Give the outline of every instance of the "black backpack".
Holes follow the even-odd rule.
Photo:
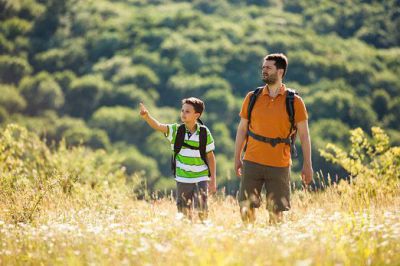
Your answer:
[[[287,88],[286,101],[286,110],[288,114],[290,123],[291,125],[288,137],[286,138],[270,138],[255,134],[255,133],[250,130],[251,113],[257,99],[260,93],[263,89],[263,87],[258,87],[253,93],[250,97],[248,108],[248,132],[247,139],[249,135],[250,136],[255,139],[264,142],[270,143],[274,147],[279,143],[284,143],[290,145],[292,157],[297,158],[298,154],[295,146],[295,142],[297,133],[297,128],[295,124],[294,118],[295,114],[294,103],[295,95],[299,95],[295,90]],[[246,144],[244,149],[246,150],[248,140],[246,140]]]
[[[186,129],[184,124],[182,124],[178,127],[174,145],[174,153],[171,159],[171,168],[173,172],[174,177],[176,173],[176,157],[180,151],[182,147],[182,146],[195,150],[199,150],[201,158],[204,162],[206,164],[207,168],[209,168],[207,159],[206,155],[207,137],[207,131],[204,125],[203,126],[201,120],[198,121],[202,124],[200,125],[199,142],[199,147],[195,147],[188,144],[184,142],[185,137]],[[209,177],[210,175],[210,170],[209,172]]]

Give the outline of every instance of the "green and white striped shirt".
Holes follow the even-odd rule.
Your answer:
[[[209,181],[209,171],[206,165],[201,158],[199,150],[195,150],[182,146],[180,151],[176,157],[176,173],[175,180],[179,182],[186,183],[196,183],[202,181]],[[184,141],[185,143],[195,147],[199,147],[200,124],[197,124],[197,130],[189,137],[188,130],[186,130]],[[167,124],[168,131],[165,135],[170,142],[172,151],[174,151],[174,145],[178,128],[181,124]],[[214,142],[213,138],[208,128],[206,127],[207,134],[207,138],[206,153],[213,151],[215,149]]]

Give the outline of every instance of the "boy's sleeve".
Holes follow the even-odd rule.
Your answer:
[[[213,137],[212,137],[211,133],[207,127],[207,138],[206,153],[210,152],[215,150],[215,146]]]
[[[177,124],[167,124],[167,133],[164,134],[164,135],[168,140],[170,143],[174,143],[175,141],[176,134],[177,130]]]

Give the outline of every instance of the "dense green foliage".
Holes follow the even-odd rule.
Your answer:
[[[83,144],[95,149],[103,149],[112,156],[119,157],[129,173],[146,171],[149,187],[160,189],[173,187],[169,167],[169,146],[161,134],[154,133],[138,116],[138,102],[144,101],[151,113],[163,123],[177,122],[182,97],[197,96],[206,101],[204,120],[216,139],[219,183],[234,191],[238,183],[233,174],[233,145],[241,102],[246,93],[261,84],[260,67],[264,55],[274,52],[285,52],[289,58],[289,67],[286,79],[287,85],[298,90],[308,107],[313,145],[314,169],[341,174],[341,170],[323,160],[317,151],[331,141],[342,147],[347,145],[348,129],[360,127],[367,131],[373,126],[380,126],[388,132],[394,145],[400,144],[400,15],[398,0],[378,1],[347,0],[338,2],[323,0],[249,0],[245,1],[227,0],[162,1],[154,0],[104,0],[90,1],[68,0],[0,0],[0,122],[4,125],[12,122],[21,124],[36,132],[50,144],[65,138],[68,146]],[[295,160],[293,170],[298,171],[302,166]]]

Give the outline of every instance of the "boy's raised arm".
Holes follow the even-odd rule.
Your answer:
[[[168,129],[167,125],[161,123],[154,118],[149,114],[149,112],[142,102],[141,104],[140,102],[140,114],[143,119],[149,124],[149,126],[156,130],[164,133],[165,135],[168,131]]]

